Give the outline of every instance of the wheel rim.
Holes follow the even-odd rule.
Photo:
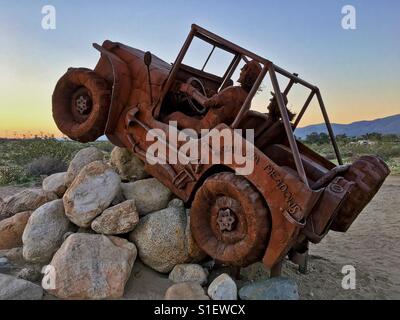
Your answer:
[[[247,223],[243,212],[243,208],[237,200],[231,197],[224,195],[219,195],[211,208],[211,215],[210,224],[216,238],[225,243],[230,244],[240,241],[246,236],[247,228]]]
[[[71,111],[75,120],[79,123],[81,123],[85,122],[88,118],[90,113],[91,113],[93,106],[93,102],[92,97],[90,92],[87,88],[83,87],[81,87],[72,95],[71,102]]]

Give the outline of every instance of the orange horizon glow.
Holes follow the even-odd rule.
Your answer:
[[[173,62],[186,38],[191,24],[195,23],[269,60],[292,73],[296,72],[303,79],[320,88],[331,123],[346,124],[363,120],[372,120],[400,114],[399,72],[400,68],[400,43],[398,39],[400,2],[385,0],[377,2],[354,0],[358,22],[356,30],[344,30],[341,25],[341,4],[333,1],[312,1],[308,4],[285,0],[274,2],[252,0],[246,6],[253,9],[244,13],[242,6],[233,6],[229,0],[192,2],[138,1],[122,1],[117,4],[103,0],[96,1],[96,15],[92,3],[54,0],[53,4],[57,10],[57,29],[44,31],[41,24],[42,1],[35,0],[22,3],[15,1],[3,2],[0,12],[0,37],[3,45],[0,52],[0,137],[31,137],[45,135],[63,136],[56,126],[52,117],[52,93],[59,78],[66,72],[68,67],[85,67],[94,69],[100,54],[90,46],[94,42],[100,43],[106,39],[120,42],[144,51],[150,51],[166,62]],[[300,127],[324,122],[315,97],[300,123]],[[289,95],[289,109],[295,113],[299,112],[308,94],[296,84]],[[254,98],[255,111],[266,112],[271,85],[268,79],[262,92]],[[193,59],[197,62],[203,62],[200,52],[196,51]],[[278,76],[283,91],[286,83]],[[266,20],[266,12],[275,12],[280,14],[270,14]]]
[[[0,138],[13,139],[29,139],[37,137],[64,138],[68,138],[63,133],[59,131],[55,124],[53,124],[47,129],[19,129],[15,130],[11,129],[0,129]],[[385,115],[378,117],[372,117],[360,119],[355,119],[354,121],[342,122],[331,121],[332,123],[339,124],[349,124],[354,122],[366,120],[366,121],[370,121],[382,118],[389,116],[396,115],[394,114],[388,114],[390,115]],[[311,123],[307,123],[303,124],[303,119],[299,128],[305,127],[310,125],[319,124],[323,123],[323,121]]]

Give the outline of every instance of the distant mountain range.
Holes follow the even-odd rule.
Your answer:
[[[348,124],[342,124],[332,123],[333,130],[335,135],[344,134],[348,136],[360,136],[365,134],[374,132],[384,134],[396,134],[400,135],[400,114],[395,115],[369,121],[359,121]],[[311,125],[304,127],[295,129],[295,134],[297,137],[304,138],[308,135],[314,132],[320,133],[322,132],[327,133],[326,125],[323,123],[319,124]],[[100,141],[106,141],[107,137],[104,135],[97,140]]]
[[[332,123],[333,130],[335,135],[344,134],[348,136],[359,136],[374,132],[384,134],[396,134],[400,135],[400,114],[395,115],[369,121],[359,121],[348,124],[340,124]],[[308,135],[314,132],[320,133],[322,132],[327,133],[326,127],[324,123],[319,124],[311,125],[304,127],[295,129],[295,134],[297,137],[304,138]]]

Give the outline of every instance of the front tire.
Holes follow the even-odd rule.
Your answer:
[[[213,175],[206,180],[196,193],[191,210],[191,231],[196,242],[201,249],[217,261],[229,265],[243,267],[260,260],[265,251],[268,241],[270,226],[269,212],[264,203],[262,196],[250,183],[247,179],[229,172],[224,172]]]

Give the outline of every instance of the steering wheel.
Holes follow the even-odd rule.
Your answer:
[[[190,107],[196,112],[201,115],[202,115],[207,112],[207,109],[205,107],[194,101],[194,99],[186,93],[185,92],[185,96],[188,102]],[[200,88],[204,96],[207,97],[206,91],[202,81],[195,77],[191,77],[187,79],[186,83],[188,84],[197,83],[197,84]],[[195,85],[194,87],[197,89]]]

